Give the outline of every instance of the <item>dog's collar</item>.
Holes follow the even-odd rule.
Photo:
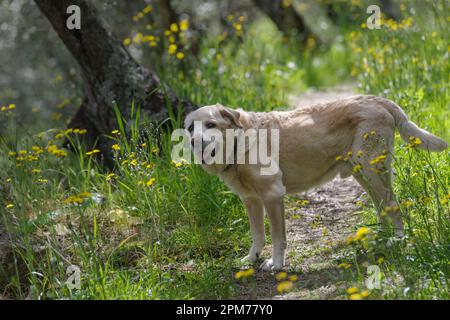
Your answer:
[[[230,169],[232,167],[233,167],[234,164],[229,164],[224,168],[225,169],[221,172],[224,173]]]
[[[225,173],[227,171],[236,164],[237,164],[237,138],[235,138],[234,145],[234,154],[233,154],[234,156],[233,163],[226,165],[226,166],[222,171],[222,173]]]

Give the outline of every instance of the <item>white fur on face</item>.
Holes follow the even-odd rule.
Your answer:
[[[189,114],[185,120],[185,129],[189,131],[191,139],[195,144],[192,146],[194,154],[203,164],[212,165],[218,159],[223,159],[224,146],[223,139],[225,136],[225,129],[229,126],[229,122],[223,118],[219,110],[224,107],[219,105],[212,106],[205,106]],[[223,163],[223,161],[219,161],[219,163]]]

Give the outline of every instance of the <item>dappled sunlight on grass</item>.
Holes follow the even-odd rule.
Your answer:
[[[0,221],[10,238],[6,259],[16,262],[3,271],[8,277],[0,277],[0,293],[10,297],[42,299],[160,299],[231,298],[241,295],[240,291],[257,287],[258,276],[270,284],[269,295],[284,295],[304,287],[301,273],[285,272],[262,277],[254,266],[243,268],[236,262],[250,246],[251,240],[246,214],[241,202],[217,178],[207,174],[198,166],[172,160],[170,135],[162,129],[160,141],[154,134],[150,118],[139,113],[139,106],[130,106],[131,121],[125,121],[109,134],[113,163],[109,170],[102,166],[101,150],[97,148],[86,150],[83,143],[87,132],[86,128],[66,128],[62,116],[54,115],[52,122],[40,121],[36,112],[36,126],[21,123],[16,115],[22,106],[8,101],[0,109],[0,123],[5,124],[0,139]],[[381,30],[368,31],[366,26],[350,26],[327,48],[310,41],[304,49],[282,35],[265,18],[250,22],[243,14],[226,17],[230,32],[198,39],[198,54],[192,54],[193,40],[189,37],[190,21],[182,20],[170,26],[169,30],[135,30],[120,41],[130,50],[146,50],[141,63],[155,62],[156,73],[178,94],[200,105],[216,103],[257,111],[287,108],[287,96],[314,87],[334,86],[346,81],[358,81],[360,92],[388,97],[400,105],[414,122],[450,141],[448,8],[439,13],[439,0],[434,8],[423,15],[410,15],[403,7],[404,17],[400,21],[386,20]],[[414,148],[422,142],[414,138],[406,144],[397,139],[393,164],[395,168],[394,185],[407,229],[403,240],[382,233],[375,225],[373,207],[358,202],[365,219],[336,249],[340,256],[326,257],[335,268],[338,297],[354,300],[386,298],[407,299],[449,299],[450,188],[450,153],[431,154]],[[77,265],[81,271],[81,287],[77,291],[67,286],[67,267]],[[377,266],[381,273],[380,287],[368,288],[366,283],[368,266]],[[369,161],[374,170],[381,170],[387,154],[381,153]],[[137,22],[153,9],[145,7],[131,18]],[[290,204],[291,209],[300,209],[310,204],[307,199]],[[170,125],[181,128],[181,119],[172,118]],[[342,154],[335,161],[348,161],[350,155]],[[352,165],[354,174],[361,171],[361,164]],[[71,102],[63,100],[56,110],[60,110]],[[367,132],[365,139],[372,139],[377,133]],[[323,227],[323,239],[329,231]],[[319,277],[331,279],[319,271]],[[291,219],[301,219],[296,212]]]

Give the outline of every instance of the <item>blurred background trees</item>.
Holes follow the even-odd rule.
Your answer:
[[[248,297],[250,287],[235,282],[236,258],[250,238],[245,224],[235,224],[242,219],[242,204],[216,178],[206,174],[197,166],[174,160],[170,155],[171,145],[170,135],[154,136],[155,127],[146,125],[151,122],[181,126],[182,118],[171,112],[177,101],[191,101],[193,105],[220,103],[253,111],[281,110],[311,102],[310,96],[335,95],[343,88],[365,94],[379,95],[397,102],[413,120],[449,141],[449,65],[448,0],[289,0],[266,2],[254,0],[151,0],[77,0],[87,6],[86,28],[91,30],[70,33],[60,28],[61,10],[51,13],[68,0],[0,0],[0,213],[0,298],[53,299],[103,299],[134,298],[138,299],[237,298]],[[370,250],[355,243],[336,251],[320,271],[328,274],[331,266],[343,268],[331,284],[326,276],[308,293],[317,298],[317,288],[335,287],[327,298],[349,298],[344,289],[355,286],[363,290],[367,263],[380,265],[386,277],[382,290],[371,290],[369,299],[448,299],[448,200],[449,157],[444,153],[432,155],[416,152],[412,145],[396,145],[396,187],[401,205],[407,211],[411,243],[380,250],[378,238]],[[79,265],[83,275],[82,291],[70,290],[62,284],[67,275],[66,268],[74,264]],[[384,15],[380,30],[369,30],[366,24],[368,5],[379,4]],[[109,132],[113,101],[117,102],[125,118],[125,131],[120,125]],[[114,169],[109,170],[98,162],[97,155],[113,151]],[[373,227],[373,209],[361,203],[362,223]],[[156,94],[162,113],[155,112],[153,101],[144,94]],[[137,104],[148,107],[145,120],[136,115]],[[162,99],[169,87],[175,99]],[[263,281],[262,292],[276,292]],[[298,210],[297,202],[289,202],[292,210]],[[71,142],[73,153],[63,148]],[[101,146],[108,138],[114,145]],[[107,63],[109,57],[115,57],[112,64]],[[36,2],[44,5],[42,13]]]
[[[64,123],[70,127],[89,127],[91,134],[88,144],[93,145],[98,135],[106,133],[114,126],[112,106],[116,102],[125,114],[133,99],[149,111],[149,115],[160,121],[167,116],[167,103],[177,107],[179,101],[184,102],[184,107],[191,108],[193,104],[186,102],[191,97],[183,97],[181,90],[179,99],[160,79],[174,64],[180,71],[180,81],[195,73],[206,52],[210,54],[212,50],[218,54],[229,39],[244,39],[250,25],[255,24],[253,32],[258,32],[258,20],[277,29],[284,37],[286,46],[298,54],[299,59],[308,50],[326,50],[339,36],[342,28],[350,24],[359,25],[366,18],[364,1],[298,0],[251,0],[235,1],[201,0],[185,1],[173,0],[89,1],[79,1],[82,6],[82,31],[69,33],[61,24],[66,14],[60,11],[71,1],[37,0],[33,2],[22,0],[1,0],[0,5],[0,38],[0,104],[13,102],[21,107],[18,113],[20,120],[25,124],[39,115],[47,121]],[[393,1],[383,0],[378,2],[388,17],[399,18],[398,6]],[[116,56],[113,64],[104,60],[110,56]],[[222,65],[216,71],[220,74]]]
[[[87,130],[85,143],[92,148],[96,145],[101,150],[111,150],[108,139],[102,139],[102,134],[108,134],[118,127],[115,107],[125,119],[130,119],[130,104],[140,105],[141,112],[160,123],[169,117],[168,106],[172,106],[174,114],[179,107],[188,112],[193,110],[193,104],[178,99],[169,87],[165,86],[154,73],[136,62],[121,43],[104,24],[96,8],[91,2],[83,0],[35,0],[40,10],[48,19],[56,32],[77,62],[81,71],[83,90],[83,100],[76,113],[68,125],[72,128],[83,128]],[[69,6],[74,4],[80,7],[82,15],[82,27],[78,30],[69,30],[66,26],[67,15],[66,11]],[[170,7],[164,6],[163,11],[168,13],[173,12]],[[162,21],[167,22],[165,17]]]

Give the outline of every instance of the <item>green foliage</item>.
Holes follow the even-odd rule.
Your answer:
[[[434,154],[412,149],[399,138],[395,150],[394,171],[395,189],[407,228],[406,238],[401,241],[386,240],[363,253],[359,258],[373,261],[376,256],[384,256],[384,262],[381,267],[385,278],[382,288],[372,293],[379,297],[401,299],[448,299],[450,271],[449,258],[450,232],[450,212],[449,208],[450,190],[450,151]],[[449,81],[448,47],[449,37],[445,20],[449,12],[444,0],[424,8],[422,2],[409,2],[418,10],[423,9],[423,14],[412,17],[406,16],[404,20],[397,22],[390,20],[385,22],[385,27],[381,30],[370,31],[363,29],[349,34],[355,56],[354,72],[358,75],[363,92],[384,96],[397,102],[416,123],[449,141],[450,136],[449,88]],[[367,216],[368,222],[373,221],[374,213],[369,210]],[[365,267],[356,274],[360,279],[364,277]]]
[[[42,124],[31,126],[16,120],[14,108],[0,111],[0,121],[6,124],[0,137],[0,217],[9,237],[6,256],[13,264],[0,272],[0,294],[18,298],[131,299],[234,298],[237,290],[234,274],[239,268],[237,261],[250,246],[250,238],[245,211],[240,201],[216,178],[205,173],[198,166],[172,162],[170,157],[171,143],[168,135],[157,145],[149,128],[141,129],[146,120],[134,103],[130,100],[132,122],[119,122],[119,127],[109,135],[114,142],[115,170],[107,173],[98,164],[98,151],[83,149],[83,128],[52,129]],[[447,9],[440,0],[428,10],[421,10],[409,20],[410,11],[402,11],[406,19],[398,23],[389,20],[382,30],[361,29],[353,23],[343,29],[350,29],[329,48],[317,48],[315,42],[309,41],[308,47],[300,49],[281,36],[267,20],[261,19],[251,23],[234,19],[230,24],[234,31],[226,35],[201,38],[198,56],[193,55],[180,37],[176,52],[169,53],[170,38],[161,38],[159,51],[151,52],[143,62],[156,61],[155,70],[179,95],[199,104],[221,103],[250,110],[263,111],[287,107],[287,97],[313,86],[332,86],[351,79],[350,73],[359,80],[361,91],[388,97],[400,104],[415,122],[449,140],[449,83]],[[449,201],[450,153],[430,154],[409,148],[399,140],[396,147],[395,172],[395,187],[407,227],[407,237],[400,241],[387,238],[373,230],[359,229],[359,238],[346,247],[344,257],[335,263],[344,266],[345,287],[358,287],[363,298],[368,265],[380,265],[383,278],[382,287],[370,292],[369,298],[428,299],[433,298],[448,299],[450,272],[449,268],[450,222]],[[81,273],[81,290],[68,289],[66,269],[71,265],[79,266]],[[369,226],[376,218],[372,206],[365,209],[365,221]],[[130,39],[124,42],[136,49],[150,43]],[[61,148],[64,139],[73,144],[73,153]],[[52,127],[64,128],[60,122],[53,122]],[[180,126],[179,119],[172,119],[176,127]]]

